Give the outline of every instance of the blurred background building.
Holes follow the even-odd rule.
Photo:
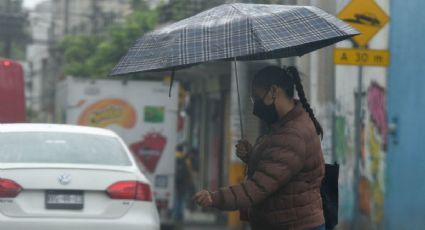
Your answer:
[[[54,40],[60,40],[65,36],[71,34],[95,34],[104,32],[107,27],[117,23],[122,23],[125,17],[132,12],[131,0],[52,0],[52,7],[54,22],[52,25]]]
[[[54,119],[54,111],[55,85],[58,80],[64,77],[63,72],[64,53],[59,44],[69,35],[75,35],[82,34],[87,35],[104,33],[108,27],[124,21],[126,16],[132,12],[131,0],[95,0],[91,1],[65,0],[48,0],[42,2],[29,12],[30,31],[32,35],[32,39],[27,48],[27,59],[29,67],[29,80],[31,87],[29,87],[28,98],[29,110],[34,121],[43,121],[52,122]]]

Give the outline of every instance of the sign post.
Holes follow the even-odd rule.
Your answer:
[[[357,86],[355,109],[355,142],[355,181],[354,186],[355,196],[355,208],[354,212],[355,218],[353,222],[353,229],[357,229],[357,215],[359,211],[358,200],[358,183],[360,176],[359,159],[361,155],[361,143],[362,121],[363,120],[362,113],[363,77],[363,66],[389,66],[390,53],[386,50],[372,50],[367,48],[370,40],[388,23],[389,19],[388,15],[384,12],[374,0],[352,0],[338,15],[339,18],[352,26],[361,32],[361,34],[352,38],[355,49],[349,49],[337,48],[334,52],[334,63],[342,65],[359,65],[358,72]]]

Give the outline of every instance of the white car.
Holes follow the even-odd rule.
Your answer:
[[[146,178],[140,171],[135,160],[123,141],[114,132],[104,129],[64,125],[34,124],[1,124],[0,129],[0,229],[5,230],[133,230],[160,230],[160,223],[158,213],[152,197],[151,185]]]

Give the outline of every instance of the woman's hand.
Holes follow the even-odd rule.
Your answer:
[[[212,199],[210,192],[206,190],[202,190],[194,195],[193,200],[199,205],[204,208],[206,208],[211,207],[213,202]]]
[[[251,152],[253,147],[252,146],[247,140],[240,140],[236,146],[236,154],[241,160],[246,161],[248,158],[249,153]]]

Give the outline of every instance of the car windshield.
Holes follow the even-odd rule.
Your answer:
[[[71,164],[89,164],[100,165],[123,166],[131,165],[129,158],[120,142],[117,138],[108,136],[76,133],[52,132],[12,132],[10,133],[0,133],[0,163],[48,163]]]

